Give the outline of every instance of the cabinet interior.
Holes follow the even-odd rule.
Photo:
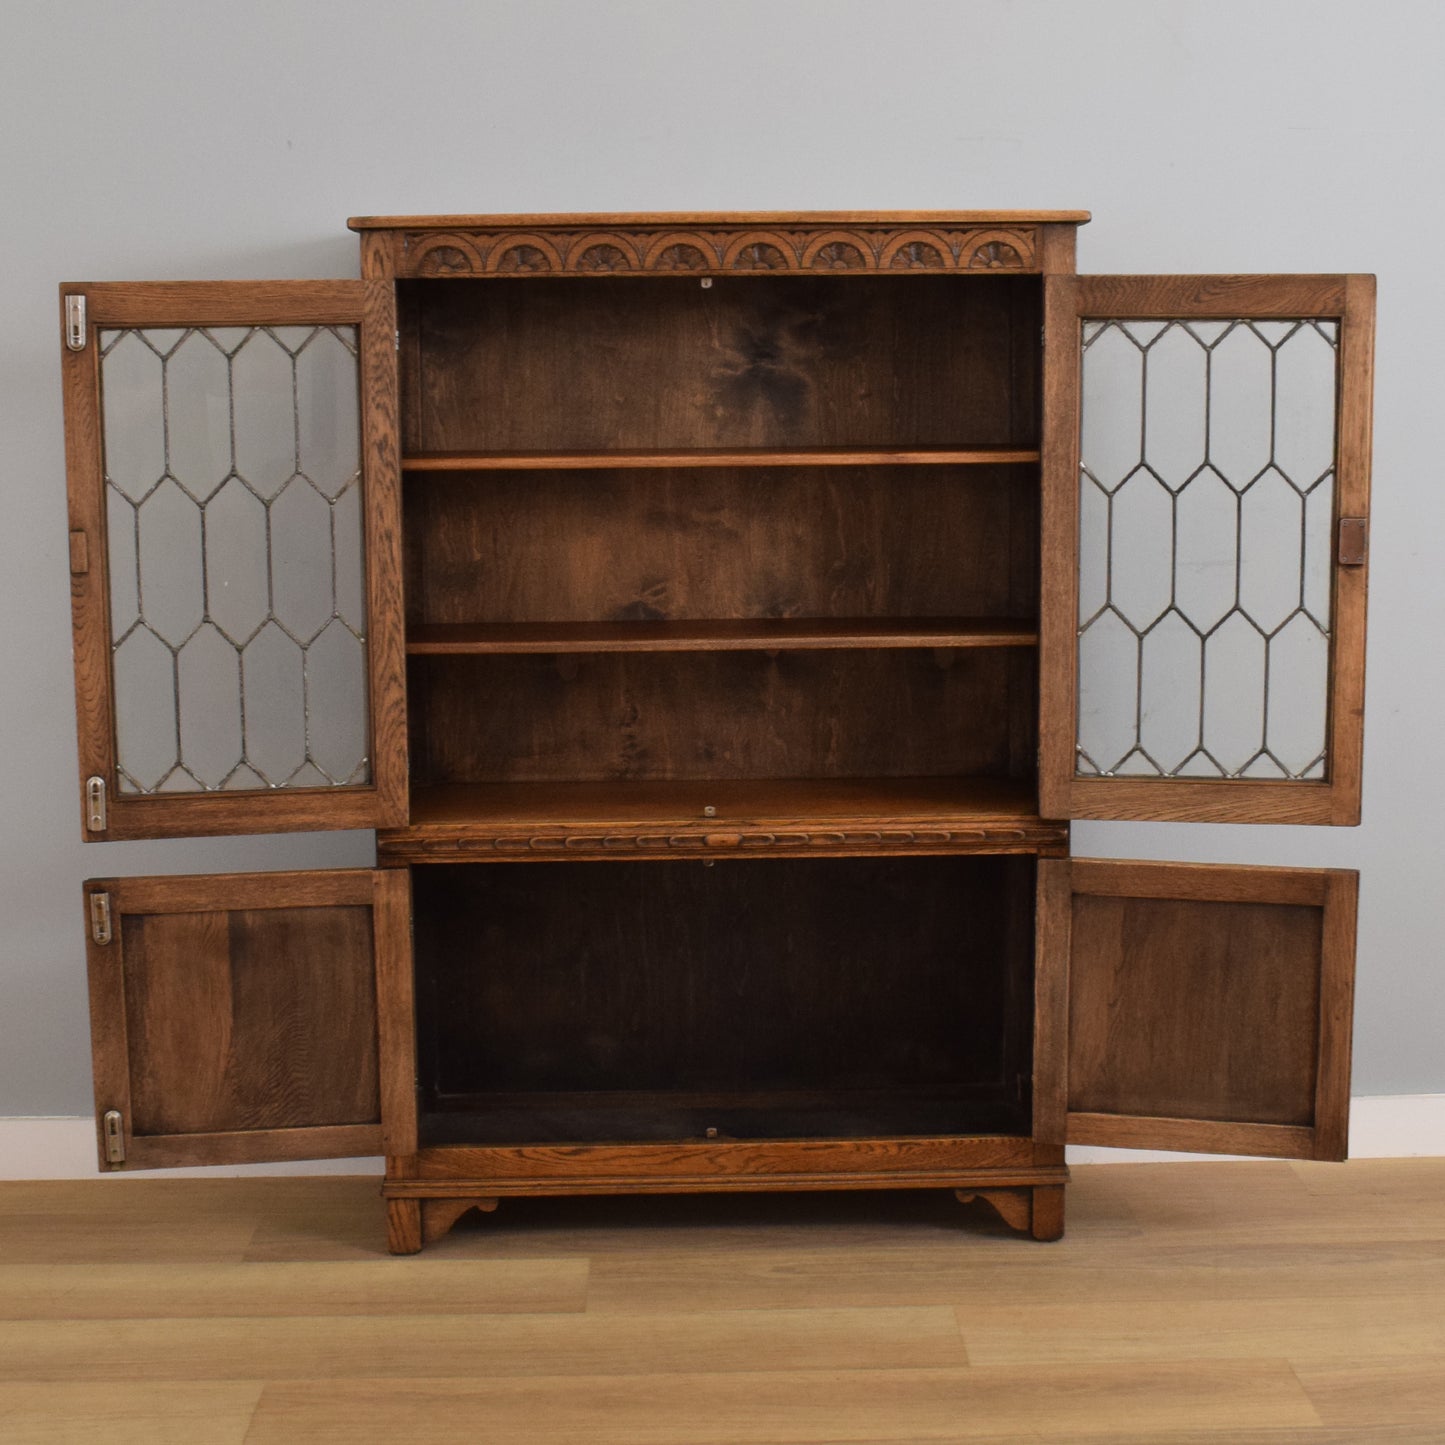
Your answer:
[[[973,275],[698,279],[694,277],[400,282],[408,676],[414,814],[434,815],[438,792],[487,785],[618,784],[766,780],[1009,779],[1032,795],[1036,753],[1040,278]]]
[[[1035,861],[1028,856],[514,864],[487,868],[444,864],[415,869],[415,940],[421,1128],[423,1144],[634,1142],[705,1138],[863,1137],[1029,1133]]]

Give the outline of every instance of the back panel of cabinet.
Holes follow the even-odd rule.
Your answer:
[[[405,510],[405,552],[410,624],[780,618],[1034,618],[1037,610],[1039,497],[1035,467],[934,465],[512,471],[418,475],[408,481]]]
[[[1036,693],[1032,653],[1020,649],[957,649],[632,653],[412,658],[410,670],[413,780],[420,787],[452,783],[639,780],[891,777],[1032,777]]]
[[[855,445],[1037,444],[1040,284],[1037,277],[723,277],[705,289],[696,278],[590,278],[403,282],[399,284],[405,451],[486,450],[604,450],[683,447],[818,447]]]
[[[427,866],[414,874],[423,1138],[429,1142],[546,1142],[717,1137],[1028,1132],[1034,862],[1030,858],[882,859]]]

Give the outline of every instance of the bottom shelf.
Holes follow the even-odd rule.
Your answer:
[[[1021,1135],[1030,1129],[1025,1106],[996,1094],[957,1090],[855,1090],[717,1093],[620,1091],[585,1093],[497,1093],[449,1100],[421,1115],[421,1146],[474,1145],[565,1145],[804,1139],[863,1139],[881,1137]]]

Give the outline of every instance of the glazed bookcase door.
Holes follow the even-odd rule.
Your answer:
[[[392,826],[406,821],[406,771],[403,619],[401,610],[394,292],[380,282],[79,284],[62,288],[63,358],[82,819],[86,839]]]
[[[85,885],[95,1098],[101,1167],[111,1170],[404,1153],[415,1149],[409,875],[406,870],[347,870],[320,872],[92,880]]]
[[[1041,638],[1040,810],[1048,817],[1355,824],[1359,822],[1374,289],[1369,276],[1051,276],[1046,279],[1043,592]]]
[[[1036,1076],[1036,1124],[1047,1141],[1311,1159],[1343,1159],[1347,1143],[1357,881],[1354,872],[1075,859],[1039,862],[1038,1051],[1050,1060]]]

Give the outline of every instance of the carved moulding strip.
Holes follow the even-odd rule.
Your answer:
[[[1037,229],[1031,226],[906,228],[861,226],[846,228],[607,229],[412,231],[397,234],[391,257],[396,276],[498,276],[675,273],[719,274],[892,271],[920,272],[1037,271],[1040,266]]]
[[[758,856],[786,856],[806,853],[850,856],[886,853],[1060,853],[1067,845],[1067,828],[1051,823],[1021,825],[919,826],[800,828],[725,830],[642,830],[627,833],[603,830],[541,831],[534,833],[468,831],[439,837],[404,829],[379,835],[378,845],[387,862],[442,862],[481,856],[498,861],[523,861],[549,858],[623,856],[655,858],[688,856],[713,857],[743,854]]]

